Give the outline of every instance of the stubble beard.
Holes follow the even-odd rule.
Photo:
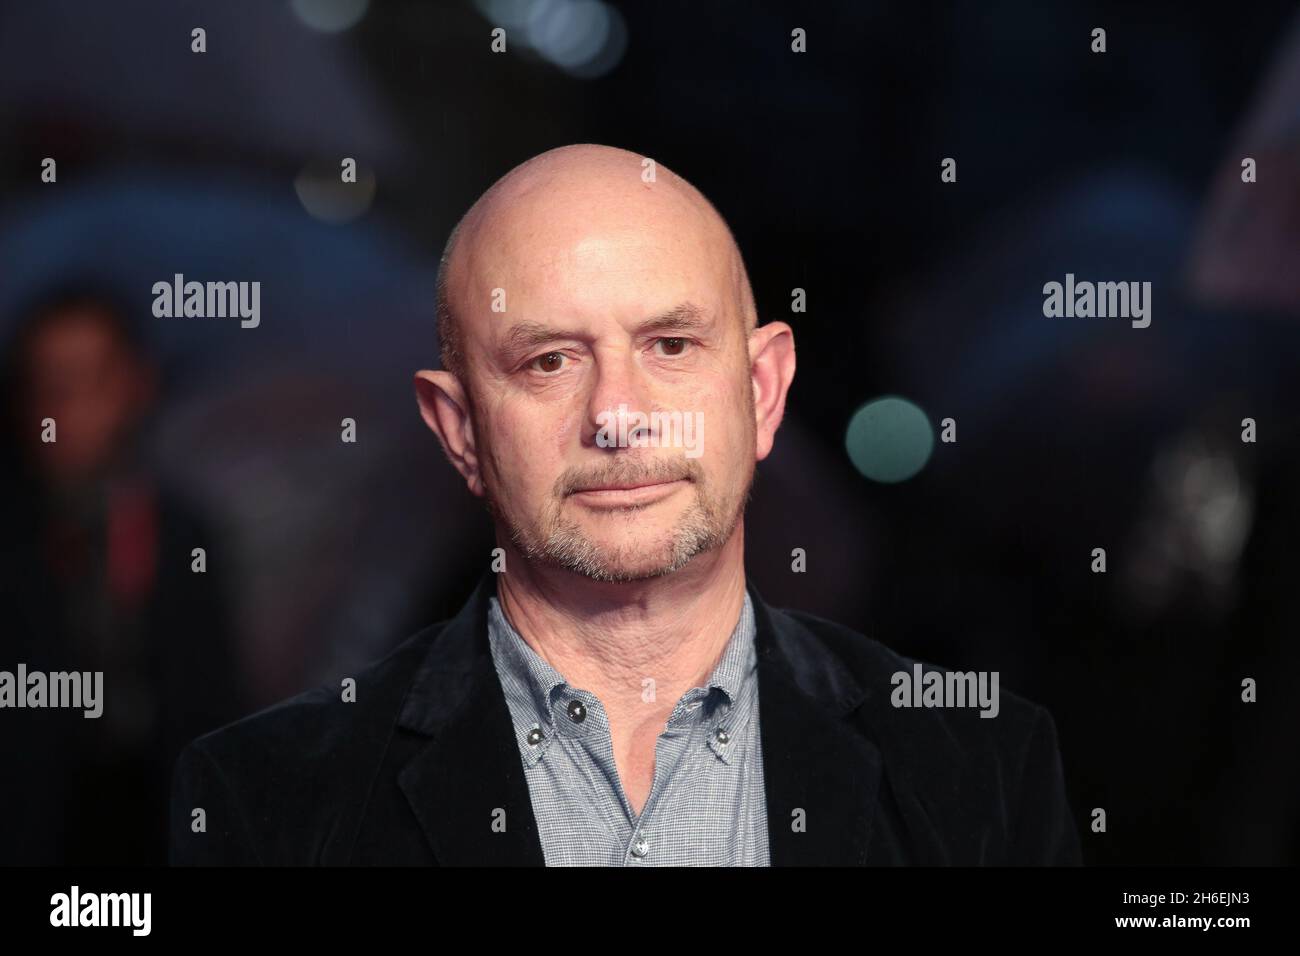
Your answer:
[[[485,497],[490,515],[507,530],[513,545],[530,561],[567,570],[599,582],[622,583],[651,579],[677,573],[697,556],[726,544],[740,522],[751,495],[754,473],[751,468],[744,491],[729,508],[727,501],[709,494],[701,471],[697,467],[683,475],[680,467],[671,475],[662,467],[630,476],[605,473],[602,479],[663,480],[689,477],[695,498],[669,534],[653,542],[640,542],[612,548],[593,540],[577,523],[561,517],[562,505],[578,483],[567,474],[557,481],[553,497],[540,518],[526,526],[511,518],[499,505],[490,489]],[[617,518],[634,524],[638,514],[648,506],[620,509]]]

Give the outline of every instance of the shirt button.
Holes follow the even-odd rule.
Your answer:
[[[721,744],[727,744],[730,738],[728,732],[722,728],[718,728],[716,732],[716,737]]]
[[[639,858],[644,858],[648,852],[648,843],[644,837],[639,835],[633,845],[631,849],[632,854]]]
[[[530,745],[535,746],[541,742],[544,737],[544,735],[540,728],[532,728],[527,735],[527,740]]]
[[[583,703],[579,699],[575,699],[570,701],[567,708],[567,712],[569,717],[573,723],[580,723],[585,719],[586,713],[586,709]]]

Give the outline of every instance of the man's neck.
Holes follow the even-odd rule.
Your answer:
[[[574,686],[597,695],[613,723],[656,724],[662,730],[662,720],[685,691],[702,684],[721,655],[737,624],[744,602],[743,525],[739,525],[721,548],[697,556],[681,572],[636,582],[599,582],[567,571],[530,564],[518,552],[508,549],[507,573],[498,576],[498,598],[507,619],[533,650]],[[653,686],[655,706],[647,707],[646,687]]]

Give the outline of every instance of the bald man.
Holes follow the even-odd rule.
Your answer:
[[[579,144],[535,156],[500,179],[465,214],[448,241],[439,276],[437,309],[443,368],[414,376],[419,410],[454,466],[494,519],[497,542],[476,593],[453,620],[423,630],[342,688],[323,687],[196,740],[177,764],[173,797],[172,861],[289,864],[408,864],[685,865],[1078,863],[1079,842],[1064,790],[1054,724],[1044,709],[1006,692],[946,698],[943,690],[968,686],[832,622],[767,606],[745,578],[743,513],[756,467],[772,450],[796,366],[793,332],[781,321],[760,325],[743,259],[725,221],[698,190],[663,166],[621,149]]]

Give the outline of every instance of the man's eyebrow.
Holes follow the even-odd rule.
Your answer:
[[[525,321],[513,325],[503,338],[501,352],[506,355],[516,355],[556,339],[573,337],[573,334],[534,321]]]
[[[577,333],[533,321],[522,321],[514,325],[505,333],[500,348],[500,354],[507,356],[516,356],[558,339],[581,338]],[[707,330],[711,325],[702,309],[689,302],[684,302],[664,313],[646,320],[636,327],[635,334],[646,335],[661,331],[688,332],[701,332]]]
[[[690,332],[703,332],[710,328],[711,324],[702,309],[689,302],[685,302],[664,313],[647,320],[639,325],[636,330],[639,336],[661,331]]]

